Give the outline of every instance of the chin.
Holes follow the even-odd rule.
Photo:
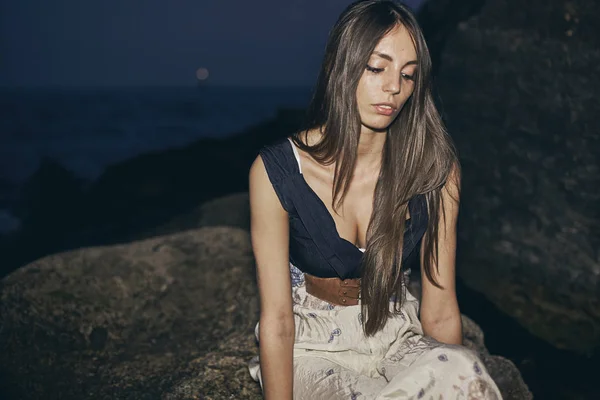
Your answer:
[[[388,118],[388,120],[384,122],[380,121],[374,121],[362,122],[363,127],[376,132],[386,132],[393,120]]]
[[[390,116],[386,116],[377,114],[373,115],[369,115],[363,120],[361,120],[361,123],[364,128],[377,132],[385,132],[396,119],[400,113],[397,113]]]

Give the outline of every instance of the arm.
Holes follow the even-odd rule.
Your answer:
[[[456,230],[458,216],[460,179],[458,168],[454,167],[441,193],[441,205],[445,210],[445,216],[440,209],[440,218],[438,232],[438,242],[437,265],[439,272],[434,267],[433,276],[442,288],[438,288],[428,280],[423,269],[424,252],[423,245],[421,249],[422,283],[422,293],[420,317],[424,333],[443,343],[452,344],[462,344],[462,330],[461,317],[456,296],[455,283]]]
[[[250,189],[251,228],[252,245],[257,267],[257,279],[260,295],[259,349],[262,381],[265,400],[278,399],[292,399],[293,367],[292,359],[295,330],[292,308],[291,289],[289,266],[289,227],[288,214],[283,208],[269,180],[260,155],[251,166],[249,179]]]

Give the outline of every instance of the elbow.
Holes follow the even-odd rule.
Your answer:
[[[455,344],[462,345],[462,322],[460,314],[456,315],[449,315],[443,318],[428,320],[426,319],[421,321],[424,334],[433,338],[440,342],[448,344]]]
[[[435,318],[421,318],[421,323],[424,328],[429,328],[430,330],[434,330],[442,328],[449,325],[455,325],[456,323],[461,321],[460,315],[446,315],[446,316]]]
[[[433,299],[423,299],[421,304],[420,317],[421,324],[433,327],[437,326],[441,326],[454,323],[457,321],[461,321],[461,314],[455,295],[447,298]]]

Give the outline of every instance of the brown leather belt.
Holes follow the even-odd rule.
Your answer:
[[[348,279],[342,280],[339,278],[319,278],[305,273],[305,279],[306,291],[310,294],[331,304],[345,306],[358,305],[360,297],[360,279]]]

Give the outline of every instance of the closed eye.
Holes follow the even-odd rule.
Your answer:
[[[367,70],[373,73],[379,73],[383,71],[384,70],[383,68],[379,68],[371,67],[371,66],[367,64],[366,67]]]

